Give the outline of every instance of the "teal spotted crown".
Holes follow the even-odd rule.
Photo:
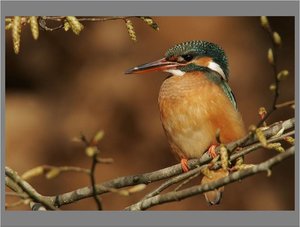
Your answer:
[[[165,53],[165,58],[169,59],[175,56],[190,55],[194,56],[195,57],[211,57],[215,63],[219,64],[227,78],[229,73],[227,57],[223,49],[217,45],[213,43],[205,41],[195,40],[192,41],[189,41],[178,44],[171,48]]]

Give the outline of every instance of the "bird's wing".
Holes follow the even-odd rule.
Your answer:
[[[222,81],[220,85],[228,98],[229,98],[230,101],[235,108],[236,110],[237,108],[237,103],[234,95],[230,87],[227,82],[223,81]]]

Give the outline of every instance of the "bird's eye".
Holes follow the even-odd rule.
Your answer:
[[[181,55],[179,59],[177,60],[181,60],[181,59],[186,62],[187,62],[191,61],[194,57],[194,56],[190,54],[185,54],[187,55]]]

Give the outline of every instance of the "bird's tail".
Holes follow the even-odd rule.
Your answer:
[[[229,173],[228,170],[220,169],[216,170],[211,170],[210,169],[209,174],[205,174],[202,179],[201,184],[204,184],[212,182],[217,180],[223,177],[228,176]],[[222,194],[224,190],[224,186],[221,187],[205,193],[204,194],[205,197],[207,202],[211,205],[215,205],[220,203],[222,196]]]

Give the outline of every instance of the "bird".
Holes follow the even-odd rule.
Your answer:
[[[246,136],[246,132],[243,120],[240,112],[238,111],[235,97],[228,83],[229,77],[229,69],[228,60],[224,50],[218,45],[211,42],[199,40],[193,40],[177,44],[167,50],[164,57],[158,60],[131,68],[125,71],[125,74],[140,74],[148,72],[159,71],[168,73],[168,77],[164,80],[159,91],[158,102],[160,113],[160,118],[169,144],[173,153],[179,158],[183,172],[189,171],[187,159],[200,158],[207,150],[213,159],[217,155],[215,149],[219,142],[226,144]],[[223,187],[204,193],[207,202],[211,205],[219,204],[221,199],[224,188]],[[203,177],[202,183],[207,183],[222,177],[228,175],[228,171],[220,170],[214,172],[213,177]]]

